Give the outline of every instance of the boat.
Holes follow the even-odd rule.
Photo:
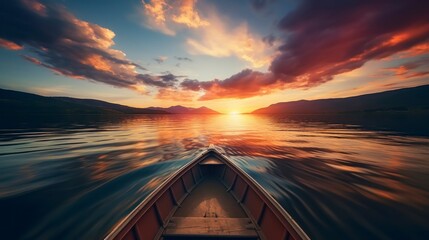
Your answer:
[[[219,147],[210,146],[168,178],[165,182],[158,187],[128,215],[114,227],[112,231],[104,238],[108,240],[132,240],[155,239],[169,240],[184,239],[246,239],[293,240],[310,239],[307,235],[287,212],[254,180],[245,172],[234,164]]]

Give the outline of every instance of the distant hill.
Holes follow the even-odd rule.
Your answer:
[[[206,107],[194,108],[177,105],[178,106],[172,106],[167,108],[153,107],[147,108],[149,109],[165,111],[170,113],[177,114],[219,114],[219,112],[218,112]]]
[[[276,103],[264,108],[258,109],[252,112],[258,114],[275,114],[279,113],[300,114],[318,114],[341,113],[366,112],[387,112],[391,111],[398,112],[423,111],[429,111],[429,85],[415,87],[376,93],[344,98],[338,98],[315,100],[303,100],[297,101]]]
[[[0,108],[2,112],[11,115],[87,115],[110,115],[133,114],[215,114],[219,113],[206,107],[194,108],[189,108],[181,106],[174,106],[167,108],[160,108],[156,107],[146,108],[136,108],[93,99],[82,99],[67,97],[46,97],[34,94],[10,90],[0,89]]]
[[[77,103],[67,102],[54,98],[41,96],[33,94],[9,90],[0,89],[0,107],[2,114],[15,115],[42,114],[40,115],[72,115],[95,114],[109,114],[107,115],[121,114],[117,111],[112,109],[107,109],[83,105]]]
[[[118,104],[111,103],[99,100],[89,99],[82,99],[66,97],[49,97],[51,98],[60,100],[65,102],[74,103],[87,106],[99,108],[107,110],[111,110],[126,114],[167,114],[169,113],[165,111],[146,108],[136,108]]]

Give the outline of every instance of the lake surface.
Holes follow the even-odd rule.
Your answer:
[[[110,119],[63,119],[59,120],[31,119],[2,123],[0,131],[0,228],[3,239],[101,239],[119,220],[125,216],[169,175],[192,159],[205,147],[212,144],[222,147],[234,162],[248,173],[268,191],[295,219],[312,239],[427,239],[429,231],[429,131],[427,123],[429,118],[420,116],[297,116],[229,115],[198,116],[186,115],[152,115]]]

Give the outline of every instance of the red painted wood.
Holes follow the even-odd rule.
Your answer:
[[[263,202],[257,194],[252,188],[249,188],[246,196],[243,201],[244,205],[249,211],[253,218],[253,219],[257,220],[262,209],[264,203]]]
[[[226,185],[226,186],[230,187],[233,183],[235,176],[236,175],[234,171],[229,168],[227,168],[223,179]]]
[[[186,193],[186,190],[185,190],[183,185],[180,179],[174,183],[171,188],[177,201],[179,201],[183,198]]]
[[[241,177],[237,177],[236,182],[233,188],[233,191],[237,199],[240,200],[243,195],[247,185]]]
[[[123,239],[124,240],[137,240],[134,235],[133,231],[131,229],[125,236]]]
[[[195,178],[195,179],[197,182],[200,181],[201,177],[199,169],[198,171],[198,166],[197,166],[193,168],[192,167],[192,172]]]
[[[188,171],[188,172],[184,174],[182,178],[183,178],[185,184],[187,189],[190,190],[194,185],[195,184],[192,177],[191,172]]]
[[[260,226],[264,235],[265,235],[266,239],[279,240],[284,240],[284,239],[286,235],[286,229],[278,219],[276,215],[268,208],[264,211],[264,213],[261,220]]]
[[[157,234],[160,230],[161,226],[159,223],[154,207],[151,207],[139,220],[136,225],[136,229],[139,237],[142,240],[151,240],[155,238]]]
[[[161,218],[163,223],[165,223],[171,212],[173,210],[174,204],[172,197],[169,191],[166,191],[158,200],[156,203]]]

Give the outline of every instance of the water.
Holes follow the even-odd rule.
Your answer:
[[[197,155],[202,148],[212,144],[222,147],[234,162],[247,172],[267,190],[296,220],[312,239],[427,239],[429,232],[429,130],[426,124],[428,117],[414,116],[294,116],[217,115],[211,116],[160,115],[107,119],[65,119],[59,120],[33,119],[2,123],[0,133],[0,231],[3,239],[100,239],[169,175]]]

